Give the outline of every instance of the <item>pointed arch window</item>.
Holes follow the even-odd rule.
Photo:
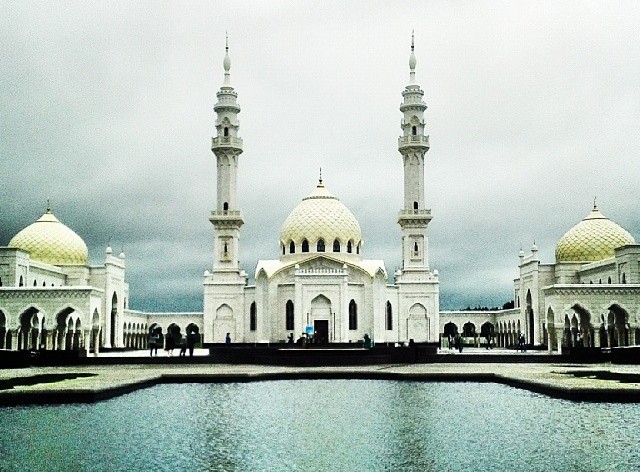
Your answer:
[[[285,329],[289,331],[295,330],[294,329],[294,305],[292,301],[288,300],[286,304],[285,311]]]
[[[417,242],[414,242],[413,253],[414,251],[414,256],[418,256],[419,254],[419,247]]]
[[[418,202],[416,201],[413,202],[413,207],[414,211],[417,211],[419,208]]]
[[[250,306],[250,328],[249,326],[250,331],[256,331],[257,327],[257,314],[256,303],[252,302]]]
[[[335,239],[333,243],[333,252],[340,252],[340,243],[338,239]]]
[[[24,281],[23,276],[20,276],[19,281],[19,287],[23,287],[24,285]]]
[[[626,274],[624,273],[622,273],[621,282],[622,284],[626,284]]]
[[[43,280],[42,286],[45,287],[46,286],[46,282],[44,281]]]
[[[309,251],[309,244],[307,240],[305,238],[302,242],[302,252],[304,253],[308,253]]]
[[[229,129],[228,127],[224,127],[223,134],[226,137],[230,136],[229,135]]]
[[[608,284],[611,284],[611,277],[608,277]]]
[[[359,242],[356,247],[356,254],[360,254],[361,242]]]
[[[289,245],[289,253],[291,254],[295,253],[295,244],[292,240]]]
[[[227,211],[229,210],[229,206],[228,202],[224,202],[223,205],[223,211]]]
[[[347,251],[348,253],[352,253],[352,242],[350,239],[347,244]]]
[[[417,128],[416,126],[412,126],[412,135],[415,135],[413,136],[417,135]]]
[[[325,243],[323,239],[319,239],[317,243],[317,252],[325,252]]]
[[[36,287],[37,285],[37,280],[34,279],[33,286]]]
[[[357,330],[358,328],[358,321],[357,306],[356,302],[352,299],[349,303],[349,330]]]
[[[392,330],[393,328],[393,318],[392,307],[390,301],[386,301],[386,330]]]

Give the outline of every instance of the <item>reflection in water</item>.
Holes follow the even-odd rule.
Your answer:
[[[639,470],[640,405],[571,403],[496,384],[458,383],[430,383],[356,380],[301,380],[295,381],[218,384],[175,384],[158,386],[93,405],[0,408],[0,470],[305,470],[614,470]]]

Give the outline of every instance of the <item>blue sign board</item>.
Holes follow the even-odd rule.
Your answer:
[[[314,333],[314,327],[311,325],[307,325],[306,328],[306,334],[311,335],[315,334]]]

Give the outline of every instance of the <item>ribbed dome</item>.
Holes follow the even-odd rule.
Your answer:
[[[636,244],[633,236],[623,228],[606,217],[594,206],[590,214],[561,237],[556,246],[556,262],[592,262],[614,257],[616,248],[629,244]]]
[[[31,259],[54,265],[88,265],[88,249],[83,240],[73,231],[58,220],[48,209],[40,219],[22,230],[13,237],[9,243],[9,247],[21,249],[30,253]]]
[[[322,238],[329,248],[334,240],[338,239],[342,245],[346,245],[350,240],[356,247],[361,240],[361,229],[356,219],[347,207],[337,198],[327,191],[321,181],[314,191],[306,197],[294,208],[285,221],[282,227],[280,237],[281,242],[286,245],[293,241],[297,246],[305,239],[311,244],[315,243]]]

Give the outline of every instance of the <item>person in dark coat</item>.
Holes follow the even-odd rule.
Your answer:
[[[195,332],[192,332],[187,334],[187,348],[189,352],[189,357],[193,357],[194,348],[197,343],[199,340],[199,334]]]
[[[168,332],[165,339],[165,349],[167,352],[168,356],[173,356],[173,350],[175,347],[175,339],[172,333]]]

